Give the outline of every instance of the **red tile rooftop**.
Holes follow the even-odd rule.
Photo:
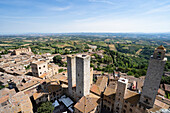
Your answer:
[[[91,111],[97,107],[98,106],[98,102],[99,98],[91,97],[88,95],[87,96],[83,96],[74,106],[75,108],[84,113],[87,113]]]

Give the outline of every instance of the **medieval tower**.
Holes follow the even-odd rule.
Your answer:
[[[149,108],[153,107],[155,100],[158,90],[160,84],[161,78],[163,74],[165,64],[167,59],[165,58],[165,54],[166,50],[162,45],[157,48],[156,47],[153,55],[152,55],[150,59],[149,64],[147,71],[146,77],[145,79],[143,88],[142,93],[140,99],[140,104],[144,105],[145,107]]]
[[[124,99],[125,94],[127,89],[128,81],[127,79],[121,78],[118,80],[116,94],[114,108],[114,112],[117,113],[121,113],[122,111]]]
[[[76,57],[73,55],[68,55],[67,58],[67,68],[68,82],[68,88],[69,94],[72,94],[72,87],[76,85]]]
[[[76,93],[79,99],[80,98],[83,96],[85,96],[89,94],[90,92],[90,56],[88,55],[77,55],[76,58]]]

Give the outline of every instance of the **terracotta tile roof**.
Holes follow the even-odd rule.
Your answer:
[[[58,75],[53,76],[52,80],[53,79],[54,79],[58,81],[64,82],[68,84],[68,81],[66,76],[58,74]]]
[[[87,96],[83,96],[74,106],[74,108],[75,108],[84,113],[87,113],[92,111],[98,106],[98,102],[99,98],[90,97],[88,94]]]
[[[24,91],[24,94],[26,94],[30,97],[34,95],[33,94],[37,92],[36,88],[35,88],[28,90]]]
[[[106,76],[100,76],[102,77],[98,77],[96,83],[97,87],[98,85],[101,92],[102,90],[102,93],[107,85],[108,79]]]
[[[39,84],[39,81],[33,80],[32,81],[25,83],[23,83],[17,86],[18,90],[22,91],[23,90],[31,87],[37,84]]]
[[[9,99],[9,95],[7,95],[5,96],[0,98],[0,104],[5,102]]]
[[[116,89],[115,88],[107,87],[104,93],[104,95],[109,96],[115,94],[116,94]]]
[[[128,90],[125,95],[126,100],[125,98],[125,100],[134,105],[138,105],[136,104],[138,103],[140,98],[140,94],[136,93],[132,91]]]
[[[92,92],[98,95],[102,94],[101,93],[100,89],[99,88],[96,84],[93,84],[90,90]]]
[[[40,76],[39,77],[43,79],[43,78],[49,74],[46,73],[44,73]]]
[[[170,105],[170,99],[164,97],[159,95],[157,95],[156,98],[158,100],[169,105]]]
[[[37,64],[38,65],[46,63],[45,61],[40,61],[32,63],[33,64]]]
[[[4,96],[9,95],[9,94],[12,95],[16,94],[15,89],[11,89],[11,90],[7,88],[3,88],[5,89],[1,89],[0,92],[0,98]]]
[[[48,91],[51,92],[55,92],[60,89],[61,89],[61,87],[58,83],[56,84],[51,84],[47,86]]]
[[[102,94],[100,93],[104,91],[105,87],[107,87],[108,78],[105,76],[100,76],[102,77],[98,77],[95,85],[94,83],[91,88],[91,92],[93,92],[98,95]]]
[[[167,104],[158,100],[159,99],[155,99],[155,103],[154,104],[163,108],[164,109],[168,109],[170,106]]]
[[[166,91],[170,92],[170,85],[168,84],[164,84],[165,90]]]
[[[63,82],[68,83],[67,77],[63,76],[59,78],[59,81]]]
[[[150,112],[152,111],[153,112],[159,111],[161,108],[161,107],[154,104],[155,105],[151,108],[147,110]]]
[[[19,103],[21,107],[21,111],[24,112],[28,113],[32,113],[32,107],[33,109],[32,104],[28,95],[26,95],[22,92],[20,92],[16,94],[11,98],[11,100],[14,104],[15,102]]]
[[[125,94],[124,99],[127,99],[133,97],[134,96],[139,94],[133,91],[131,91],[127,89]]]
[[[33,106],[32,108],[32,104],[28,95],[26,95],[22,92],[19,92],[9,98],[10,103],[9,103],[3,107],[1,107],[0,112],[4,113],[8,112],[6,113],[15,113],[22,112],[29,113],[33,113],[32,110]]]
[[[35,93],[33,95],[34,100],[35,100],[45,95],[47,95],[47,93],[39,92]]]
[[[160,101],[161,100],[155,99],[155,102],[153,107],[147,110],[150,112],[152,112],[150,111],[154,112],[158,111],[163,108],[164,109],[168,109],[169,107],[169,105],[165,103]]]
[[[158,90],[158,94],[164,96],[165,96],[165,91],[159,88]]]

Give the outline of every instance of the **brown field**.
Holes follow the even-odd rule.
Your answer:
[[[0,46],[13,46],[10,44],[0,44]]]
[[[14,41],[2,41],[5,42],[10,43]]]
[[[139,55],[142,50],[143,49],[139,49],[136,53],[136,55]]]
[[[109,42],[110,40],[111,39],[106,39],[105,42]]]
[[[117,51],[117,49],[116,49],[114,44],[110,44],[109,46],[110,50]]]
[[[32,40],[22,40],[25,42],[32,42]]]
[[[74,47],[74,46],[67,44],[61,45],[59,44],[55,45],[59,47],[60,48],[64,48],[62,47],[69,46]]]
[[[21,46],[27,46],[31,44],[25,44]]]

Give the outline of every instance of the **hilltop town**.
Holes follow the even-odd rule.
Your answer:
[[[42,41],[42,46],[37,46],[39,38],[33,39],[34,41],[18,48],[14,48],[8,45],[2,45],[6,50],[1,49],[0,68],[0,113],[28,113],[39,112],[41,106],[49,101],[54,108],[52,109],[54,113],[63,113],[61,112],[76,113],[154,113],[158,112],[169,113],[170,111],[170,86],[167,79],[170,75],[169,70],[169,54],[169,46],[157,45],[146,49],[144,45],[139,45],[140,48],[133,55],[133,51],[129,50],[130,46],[135,46],[134,42],[125,41],[117,39],[117,41],[113,45],[111,39],[106,39],[103,41],[97,41],[89,42],[81,40],[71,41],[67,40],[63,42],[63,40],[56,41],[55,38],[50,38],[44,42],[45,37]],[[9,40],[5,43],[11,43],[10,41],[14,39],[2,39],[2,42]],[[147,49],[150,52],[149,57],[145,53]],[[21,39],[20,44],[24,40],[28,42],[28,39]],[[60,46],[55,47],[53,43],[57,43]],[[130,45],[128,46],[120,47],[123,45]],[[125,55],[125,49],[127,50]],[[14,45],[18,43],[14,43]]]
[[[170,0],[0,0],[0,113],[170,113]]]

